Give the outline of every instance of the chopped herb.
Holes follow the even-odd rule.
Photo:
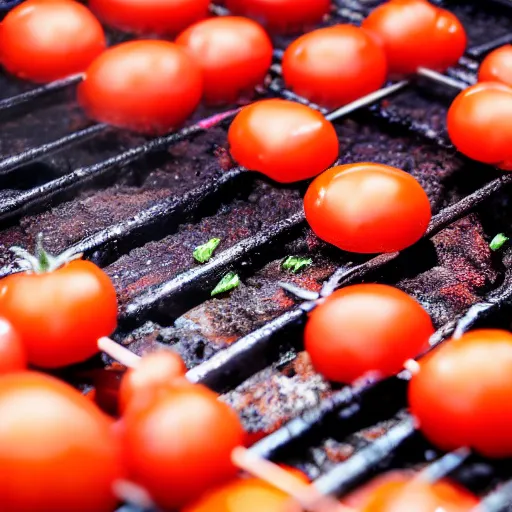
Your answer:
[[[289,256],[282,264],[282,268],[285,270],[289,270],[294,273],[296,273],[312,264],[312,258],[302,258],[293,256]]]
[[[210,296],[214,296],[231,290],[239,286],[240,282],[239,276],[235,272],[230,272],[225,275],[222,279],[212,291]]]
[[[509,241],[509,238],[502,233],[498,233],[492,240],[489,246],[492,251],[496,251],[500,249],[505,243]]]
[[[206,243],[195,248],[194,253],[193,251],[193,256],[198,263],[203,263],[208,262],[216,248],[217,248],[221,241],[221,238],[212,238]]]

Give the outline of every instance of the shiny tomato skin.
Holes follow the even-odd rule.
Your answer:
[[[472,159],[485,163],[494,165],[504,170],[512,170],[512,126],[508,121],[512,115],[512,88],[497,82],[481,82],[461,92],[454,100],[448,112],[447,121],[447,129],[452,142],[460,152]]]
[[[150,41],[143,40],[124,43],[109,49],[93,62],[86,72],[86,78],[78,87],[78,99],[82,106],[93,119],[119,127],[150,134],[162,134],[182,125],[198,106],[202,95],[203,81],[200,68],[181,46],[165,41]]]
[[[105,35],[99,22],[85,6],[72,0],[28,0],[10,11],[2,22],[0,30],[0,51],[2,64],[7,71],[21,78],[37,82],[49,82],[82,72],[106,47]]]
[[[497,49],[488,54],[480,66],[478,74],[478,81],[481,82],[496,81],[512,87],[512,44],[508,44]]]
[[[330,0],[225,0],[226,7],[234,14],[250,17],[262,24],[271,32],[276,33],[296,33],[308,28],[320,22],[325,15],[329,13],[331,4]]]
[[[416,356],[428,347],[428,339],[435,332],[430,317],[417,301],[405,293],[393,287],[379,284],[362,284],[349,286],[336,291],[311,312],[305,328],[304,344],[315,369],[329,380],[348,384],[359,378],[371,373],[384,377],[392,375],[400,371],[405,361]]]
[[[98,410],[90,400],[63,382],[49,376],[34,372],[8,374],[0,378],[0,464],[2,471],[0,482],[0,497],[3,512],[31,512],[38,510],[61,512],[110,512],[115,509],[116,499],[112,493],[112,483],[121,476],[119,447],[112,433],[112,422]]]
[[[0,375],[24,370],[27,366],[27,355],[20,336],[13,327],[12,324],[5,319],[0,317]]]
[[[209,489],[231,479],[237,472],[229,457],[233,449],[243,443],[243,430],[236,413],[227,405],[217,399],[217,395],[201,385],[182,384],[169,388],[168,393],[155,395],[147,402],[146,407],[127,408],[124,418],[124,430],[122,437],[125,464],[132,479],[147,489],[159,507],[169,511],[179,508]]]
[[[391,0],[375,8],[362,23],[362,27],[375,36],[376,40],[380,42],[387,56],[390,73],[395,75],[410,74],[415,73],[418,67],[424,67],[439,71],[443,71],[447,68],[457,63],[465,51],[467,39],[465,31],[457,17],[450,12],[432,5],[426,0]]]
[[[9,321],[18,333],[27,351],[29,363],[42,368],[56,368],[84,361],[98,352],[97,341],[100,337],[110,335],[116,327],[117,319],[117,300],[115,290],[109,278],[99,267],[88,261],[75,260],[52,272],[40,274],[26,272],[9,276],[0,282],[0,306],[2,313]]]
[[[242,17],[227,16],[204,20],[188,28],[176,39],[176,43],[186,48],[189,53],[202,68],[204,80],[204,99],[206,103],[216,105],[236,102],[244,94],[252,94],[255,86],[262,84],[272,62],[272,42],[262,27],[253,21]]]
[[[488,457],[512,457],[512,440],[510,433],[512,426],[512,411],[505,406],[512,398],[512,334],[506,331],[496,330],[475,330],[464,335],[460,338],[450,340],[421,360],[419,372],[411,378],[409,390],[409,402],[411,413],[418,419],[421,431],[434,444],[444,450],[450,450],[463,446],[468,446]]]
[[[407,248],[416,242],[424,235],[431,217],[431,211],[428,198],[421,186],[412,176],[401,170],[381,164],[369,163],[359,163],[333,167],[316,178],[307,190],[304,200],[304,207],[307,221],[312,229],[319,238],[346,251],[361,253],[393,252]]]
[[[107,24],[118,29],[132,33],[143,34],[175,35],[194,23],[207,17],[209,13],[209,0],[89,0],[89,5],[92,11],[103,21]]]
[[[317,111],[305,105],[279,99],[270,99],[257,102],[242,109],[232,122],[228,134],[231,155],[238,163],[251,170],[259,171],[274,180],[283,183],[288,183],[311,178],[323,171],[335,161],[339,153],[339,144],[334,126]]]
[[[355,26],[343,24],[316,30],[300,37],[290,44],[284,53],[282,61],[283,78],[287,87],[297,94],[315,103],[328,108],[336,108],[353,101],[380,88],[386,79],[387,67],[385,54],[376,42],[363,30]]]
[[[174,379],[185,376],[187,369],[183,361],[179,355],[173,351],[163,350],[142,357],[137,367],[133,369],[128,369],[122,379],[119,394],[120,410],[124,411],[128,405],[139,396],[144,395],[151,395],[171,386]]]

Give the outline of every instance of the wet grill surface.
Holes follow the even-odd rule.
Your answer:
[[[0,113],[3,117],[0,147],[0,274],[19,270],[7,248],[13,245],[31,246],[41,230],[48,250],[58,252],[72,245],[103,266],[115,283],[120,302],[120,326],[116,338],[140,355],[167,346],[179,351],[190,369],[189,378],[208,384],[238,411],[260,454],[300,467],[326,491],[346,492],[375,473],[394,467],[420,468],[441,456],[415,431],[405,410],[406,375],[376,383],[365,382],[353,388],[334,388],[315,373],[300,345],[305,314],[298,302],[277,284],[283,280],[316,292],[336,272],[338,285],[371,280],[393,284],[417,298],[431,315],[438,330],[434,341],[440,341],[455,330],[484,325],[509,328],[512,248],[492,254],[487,244],[498,231],[509,231],[512,209],[509,199],[511,178],[461,157],[450,145],[443,127],[447,109],[456,92],[423,79],[391,98],[336,122],[340,145],[340,163],[375,161],[402,168],[417,178],[429,195],[435,217],[428,237],[401,254],[374,259],[346,254],[319,241],[304,223],[301,198],[308,184],[278,186],[259,175],[236,168],[226,154],[227,121],[205,131],[192,123],[183,133],[153,142],[143,137],[94,125],[82,116],[75,102],[73,85],[11,109],[1,109],[11,97],[35,87],[1,75]],[[512,39],[512,9],[492,1],[446,3],[462,20],[469,34],[469,52],[448,75],[469,84],[489,41]],[[489,510],[511,510],[506,482],[512,475],[511,462],[488,462],[473,455],[451,475],[479,494],[488,495]],[[358,22],[377,2],[339,1],[330,22]],[[33,159],[23,152],[92,126],[91,133],[56,153],[44,150]],[[212,299],[209,292],[228,270],[237,270],[243,283],[232,292]],[[214,236],[223,239],[212,260],[204,266],[193,262],[192,250]],[[287,254],[311,257],[314,265],[295,275],[284,271],[280,265]],[[213,113],[201,111],[193,122]]]

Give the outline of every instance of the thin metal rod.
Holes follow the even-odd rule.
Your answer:
[[[415,478],[425,481],[429,483],[434,483],[445,477],[461,466],[471,455],[471,451],[468,447],[463,447],[446,454],[431,464],[420,472]]]
[[[467,83],[449,77],[443,74],[433,70],[422,67],[417,68],[417,74],[428,79],[436,82],[442,85],[459,90],[463,90],[468,87]]]

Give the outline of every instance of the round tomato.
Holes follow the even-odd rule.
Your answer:
[[[98,17],[107,24],[118,29],[134,33],[168,35],[174,35],[180,32],[190,25],[208,16],[209,0],[89,0],[89,6]]]
[[[432,443],[447,451],[464,446],[471,447],[488,457],[512,457],[512,440],[510,433],[512,426],[512,410],[504,405],[512,401],[512,333],[499,330],[476,330],[446,343],[421,360],[419,372],[412,377],[409,390],[409,403],[412,414],[418,419],[421,430]]]
[[[128,370],[123,377],[121,382],[119,399],[120,401],[120,410],[122,411],[138,397],[145,401],[147,395],[150,396],[162,389],[165,390],[171,385],[174,379],[184,377],[187,369],[183,361],[179,355],[172,351],[159,351],[143,357],[136,368]]]
[[[94,119],[120,127],[151,134],[165,133],[182,125],[198,106],[202,95],[202,76],[200,68],[190,56],[179,46],[173,43],[162,41],[133,41],[121,44],[106,51],[87,68],[85,79],[78,87],[78,97],[81,104],[88,114]]]
[[[38,510],[61,512],[82,512],[99,511],[110,512],[115,508],[116,500],[112,493],[112,483],[121,476],[119,448],[114,439],[110,420],[99,411],[91,401],[66,384],[52,377],[33,372],[8,374],[0,378],[0,460],[2,471],[0,482],[0,497],[3,512],[26,512]]]
[[[12,324],[3,318],[0,318],[0,375],[12,372],[24,370],[27,366],[27,355],[20,336],[13,327]]]
[[[251,17],[266,26],[270,31],[280,33],[290,33],[302,31],[321,21],[324,16],[330,12],[330,0],[226,0],[225,3],[227,8],[234,14]]]
[[[467,40],[464,28],[455,15],[448,11],[437,7],[425,0],[391,0],[376,8],[362,23],[362,27],[375,35],[376,40],[381,43],[387,56],[390,74],[410,74],[415,73],[418,67],[424,67],[439,71],[442,71],[458,62],[465,50]]]
[[[257,102],[244,108],[233,120],[228,133],[231,155],[240,164],[249,169],[260,172],[279,182],[286,183],[298,181],[314,177],[332,164],[339,155],[339,145],[336,132],[332,124],[318,112],[305,105],[278,99],[271,99]]]
[[[350,383],[359,378],[371,373],[384,377],[392,375],[400,371],[405,361],[416,356],[428,347],[428,340],[434,331],[430,317],[418,302],[404,292],[390,286],[377,284],[360,284],[346,287],[335,292],[311,312],[305,328],[304,341],[305,347],[316,370],[329,380],[344,383]]]
[[[363,29],[350,25],[338,25],[316,30],[300,37],[291,44],[284,53],[282,63],[283,78],[287,87],[311,101],[329,108],[336,108],[355,100],[380,88],[386,79],[387,70],[386,57],[383,50]]]
[[[46,271],[40,268],[6,277],[0,283],[0,307],[4,316],[12,325],[18,334],[27,352],[29,362],[36,366],[46,368],[55,368],[84,361],[98,352],[97,341],[100,337],[109,335],[115,329],[117,321],[117,302],[115,290],[109,278],[99,267],[88,261],[74,260],[54,270]]]
[[[478,79],[480,82],[491,81],[497,81],[512,87],[512,45],[510,44],[499,48],[490,53],[483,61],[479,69],[478,75]]]
[[[0,33],[0,44],[1,62],[7,71],[19,77],[37,82],[48,82],[84,71],[87,67],[106,47],[105,35],[99,22],[85,6],[71,0],[28,0],[10,11],[2,22]]]
[[[431,216],[431,211],[428,197],[418,182],[408,173],[386,165],[370,163],[358,163],[334,167],[328,170],[315,179],[308,189],[304,199],[304,207],[307,221],[318,237],[346,251],[361,253],[393,252],[407,248],[419,240],[427,229]]]
[[[171,387],[167,392],[152,396],[144,407],[128,408],[124,417],[123,445],[125,462],[131,478],[145,488],[160,507],[173,510],[182,506],[214,486],[219,485],[235,476],[237,471],[230,458],[232,450],[243,442],[243,429],[235,412],[226,404],[218,400],[216,395],[201,385],[188,384]]]
[[[448,132],[452,142],[460,152],[473,159],[481,162],[494,165],[504,170],[512,170],[512,126],[508,121],[512,115],[512,88],[497,82],[481,82],[461,92],[456,98],[448,111],[447,124]]]
[[[207,103],[212,104],[232,103],[246,93],[252,94],[255,86],[262,84],[272,62],[272,43],[267,35],[260,25],[246,18],[229,16],[209,19],[198,23],[188,28],[177,38],[176,43],[185,47],[189,53],[200,65],[203,71],[204,81],[204,98]]]

